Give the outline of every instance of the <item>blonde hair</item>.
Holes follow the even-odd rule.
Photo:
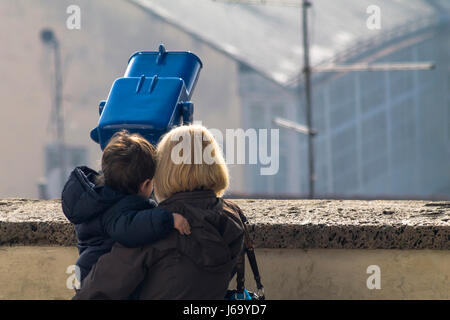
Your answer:
[[[178,192],[191,191],[199,189],[208,190],[213,190],[218,197],[222,196],[227,188],[229,183],[229,178],[228,169],[225,162],[220,148],[210,131],[201,125],[184,126],[176,127],[163,136],[157,147],[157,169],[155,174],[154,187],[156,199],[161,202]],[[198,158],[201,151],[200,160]],[[204,159],[205,154],[208,159]]]

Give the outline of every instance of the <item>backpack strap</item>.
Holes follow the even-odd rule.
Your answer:
[[[244,292],[245,286],[245,250],[243,250],[242,254],[239,255],[237,259],[236,268],[236,272],[237,292],[242,293]]]
[[[247,257],[254,276],[258,291],[257,294],[264,299],[264,288],[261,282],[261,280],[254,250],[254,246],[249,234],[247,226],[248,222],[246,218],[240,210],[238,211],[242,222],[244,230],[244,243],[245,249],[242,255],[238,258],[237,267],[237,274],[236,278],[237,284],[237,292],[244,292],[245,274],[245,254],[247,254]]]

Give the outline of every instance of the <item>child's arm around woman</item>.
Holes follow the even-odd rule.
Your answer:
[[[131,195],[126,197],[110,210],[102,215],[102,223],[106,232],[110,237],[124,246],[129,247],[138,247],[155,242],[165,237],[175,228],[181,235],[186,235],[190,234],[190,230],[189,225],[184,217],[176,213],[171,213],[161,208],[157,208],[157,203],[152,200],[147,200],[141,196],[135,195]]]

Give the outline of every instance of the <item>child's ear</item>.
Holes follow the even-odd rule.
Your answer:
[[[145,190],[147,182],[148,182],[148,179],[144,181],[140,184],[139,189],[139,193],[141,193]]]
[[[151,179],[147,179],[143,182],[142,182],[139,188],[140,193],[141,192],[143,192],[151,185],[153,188],[153,181]]]

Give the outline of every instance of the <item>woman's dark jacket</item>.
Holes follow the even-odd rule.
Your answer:
[[[100,256],[110,251],[114,243],[118,242],[127,247],[139,247],[156,241],[168,235],[173,229],[173,216],[169,211],[156,207],[156,202],[137,195],[127,195],[106,186],[97,186],[94,182],[99,173],[87,167],[77,167],[72,172],[62,192],[62,205],[63,211],[68,220],[75,224],[75,229],[78,240],[77,246],[80,254],[77,263],[81,273],[81,281],[87,275]]]
[[[83,282],[74,299],[126,299],[136,288],[140,288],[139,299],[224,299],[238,257],[243,251],[243,226],[239,216],[240,208],[231,202],[217,197],[212,190],[178,193],[160,203],[159,207],[182,214],[188,221],[191,227],[191,234],[187,236],[181,235],[177,231],[172,231],[169,236],[155,243],[139,248],[127,248],[115,243],[110,253],[103,255]]]

